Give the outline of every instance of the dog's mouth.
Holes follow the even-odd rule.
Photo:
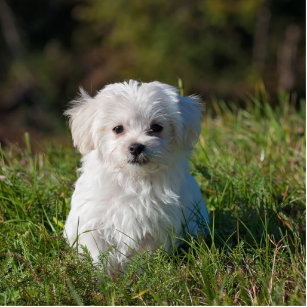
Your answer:
[[[128,160],[128,162],[129,164],[141,166],[149,162],[149,159],[143,155],[141,155],[137,157],[134,157]]]

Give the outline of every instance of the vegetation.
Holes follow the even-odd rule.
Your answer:
[[[227,100],[243,96],[254,89],[254,84],[263,80],[268,91],[274,93],[283,90],[296,93],[300,97],[305,97],[305,2],[301,0],[193,0],[189,1],[175,0],[130,0],[128,5],[124,0],[109,1],[91,0],[50,0],[40,1],[0,0],[0,143],[4,144],[10,141],[21,141],[24,130],[29,131],[35,139],[62,133],[59,128],[63,122],[59,120],[67,103],[75,97],[79,85],[83,86],[90,94],[94,94],[106,84],[130,79],[134,79],[146,82],[156,80],[175,85],[177,77],[184,77],[186,86],[190,93],[200,94],[206,99],[219,96]],[[277,100],[271,100],[272,105]]]
[[[245,109],[230,108],[222,101],[209,102],[213,111],[205,114],[202,134],[192,159],[192,171],[200,185],[212,219],[212,232],[210,238],[186,241],[186,247],[167,255],[163,250],[159,250],[153,255],[144,254],[136,256],[125,274],[112,278],[105,276],[103,266],[95,267],[91,262],[89,256],[79,257],[76,252],[68,246],[62,236],[63,224],[68,213],[73,184],[77,177],[76,170],[80,156],[70,147],[62,148],[57,145],[42,145],[38,153],[32,153],[29,136],[25,137],[26,149],[10,146],[1,150],[0,193],[0,305],[177,305],[224,305],[305,305],[305,152],[305,101],[300,101],[296,109],[290,104],[288,94],[281,95],[278,106],[272,109],[263,94],[249,99]]]

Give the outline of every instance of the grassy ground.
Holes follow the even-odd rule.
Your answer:
[[[280,98],[280,105],[273,110],[266,102],[262,108],[257,99],[253,98],[246,108],[229,110],[223,103],[212,102],[210,109],[214,109],[217,116],[207,113],[205,117],[202,135],[192,158],[192,172],[201,186],[213,223],[212,236],[206,240],[190,241],[187,248],[166,256],[162,249],[152,256],[145,254],[136,257],[125,275],[111,279],[103,274],[103,269],[94,267],[87,256],[82,259],[67,245],[61,235],[65,218],[69,210],[70,197],[73,189],[79,157],[73,149],[56,146],[44,146],[40,153],[33,154],[28,140],[26,150],[10,147],[2,150],[0,177],[0,305],[101,305],[105,304],[128,305],[221,305],[225,304],[242,305],[305,305],[305,103],[301,102],[299,110],[290,108],[287,95]]]

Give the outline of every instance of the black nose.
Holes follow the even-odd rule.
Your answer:
[[[129,150],[132,155],[137,156],[145,149],[145,146],[142,144],[138,143],[134,143],[129,146]]]

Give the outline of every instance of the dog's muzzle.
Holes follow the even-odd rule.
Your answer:
[[[144,145],[140,143],[134,143],[130,145],[128,149],[130,153],[131,157],[128,161],[128,163],[132,164],[136,164],[141,165],[146,163],[147,161],[148,163],[148,159],[146,156],[144,152],[146,148],[145,145]]]

